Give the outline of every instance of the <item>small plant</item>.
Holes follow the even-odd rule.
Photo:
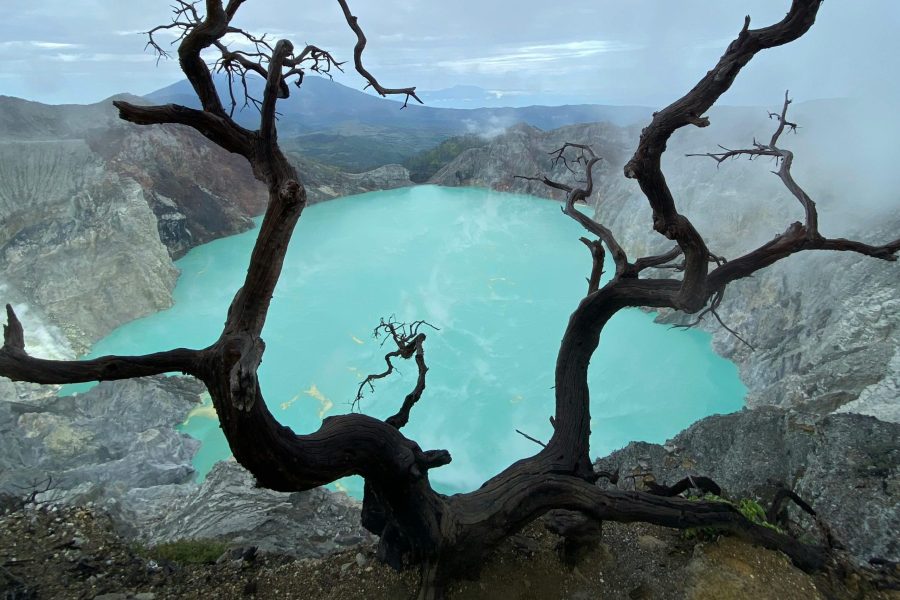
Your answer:
[[[785,531],[768,521],[765,509],[755,500],[748,498],[743,498],[736,506],[743,516],[755,524],[769,528],[780,533],[786,533]]]
[[[688,496],[686,499],[718,502],[729,504],[739,511],[743,516],[754,524],[768,528],[783,534],[787,532],[766,520],[766,511],[758,501],[750,498],[741,498],[737,503],[713,494],[706,494],[702,496]],[[728,533],[725,529],[715,527],[687,528],[683,534],[684,539],[693,540],[710,540],[723,533]]]
[[[172,542],[159,544],[153,547],[139,549],[137,553],[144,556],[158,560],[163,560],[183,564],[208,564],[213,563],[226,551],[227,547],[225,543],[213,540],[179,540]]]

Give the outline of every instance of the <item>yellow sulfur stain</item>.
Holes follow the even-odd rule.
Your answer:
[[[365,342],[357,337],[353,335],[350,335],[351,339],[357,344],[359,345],[363,345]]]
[[[312,397],[320,403],[320,409],[318,413],[319,419],[324,418],[325,414],[333,408],[333,403],[319,390],[315,384],[312,384],[308,390],[304,390],[303,393]]]
[[[300,393],[294,395],[291,399],[285,402],[281,403],[280,407],[281,407],[282,410],[286,410],[290,408],[300,397]]]
[[[510,401],[511,404],[517,404],[523,401],[524,397],[520,394],[516,394]]]
[[[183,421],[182,426],[187,426],[192,419],[196,417],[197,418],[214,420],[218,418],[214,407],[208,395],[205,395],[204,401],[201,405],[197,406],[189,411],[184,422]]]
[[[340,492],[348,493],[349,492],[348,488],[339,481],[336,481],[334,484],[336,489]]]

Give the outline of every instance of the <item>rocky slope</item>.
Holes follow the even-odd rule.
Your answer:
[[[28,397],[20,401],[0,401],[0,504],[14,506],[33,492],[36,506],[59,505],[94,506],[110,515],[119,531],[128,538],[152,544],[184,539],[214,539],[237,544],[251,544],[269,552],[302,557],[323,556],[371,539],[359,524],[359,503],[343,494],[320,489],[290,494],[255,488],[252,476],[233,461],[219,463],[201,484],[196,484],[191,460],[200,443],[175,429],[200,402],[204,387],[196,380],[178,377],[153,377],[141,379],[102,383],[87,392],[69,397]]]
[[[776,483],[792,489],[813,506],[850,553],[863,562],[875,557],[896,561],[900,558],[900,545],[895,535],[900,529],[900,451],[896,443],[900,436],[900,425],[857,414],[834,414],[823,417],[814,417],[773,407],[762,407],[728,415],[714,416],[701,420],[663,445],[636,442],[596,462],[595,469],[611,472],[620,469],[622,486],[642,488],[645,479],[671,484],[689,475],[706,475],[716,481],[731,499],[754,498],[767,505],[774,495]],[[798,511],[792,510],[792,518],[799,518]],[[810,535],[818,535],[814,527]]]
[[[47,494],[54,499],[81,502],[98,500],[115,491],[191,481],[194,474],[190,461],[198,446],[195,440],[173,429],[198,402],[202,388],[196,381],[179,378],[156,377],[100,384],[86,393],[68,397],[47,396],[43,398],[26,397],[20,400],[0,402],[0,491],[14,495],[17,490],[43,487],[35,484],[52,476],[52,483]]]
[[[838,409],[876,415],[883,419],[900,420],[900,404],[897,400],[900,335],[900,300],[896,264],[848,255],[808,253],[788,260],[729,288],[719,314],[757,349],[752,351],[710,319],[702,325],[712,331],[717,352],[736,361],[749,390],[748,405],[776,405],[824,414]],[[680,207],[706,236],[714,252],[732,258],[773,237],[802,216],[798,204],[760,161],[729,162],[718,167],[709,159],[684,156],[688,153],[715,151],[719,143],[738,148],[771,131],[771,123],[755,109],[714,109],[711,128],[678,131],[664,157],[664,171]],[[559,198],[558,192],[513,176],[546,173],[552,178],[571,182],[576,177],[561,165],[551,166],[547,153],[568,141],[589,142],[603,159],[595,175],[599,190],[592,200],[601,221],[611,227],[632,258],[665,248],[664,240],[651,232],[649,210],[635,183],[622,177],[622,166],[633,151],[639,131],[605,124],[588,124],[545,132],[520,124],[480,148],[465,151],[430,180],[441,185],[471,185]],[[819,204],[823,231],[833,236],[855,236],[871,242],[895,239],[900,228],[899,186],[874,188],[845,175],[868,162],[865,154],[835,158],[820,149],[834,147],[834,125],[847,107],[831,102],[797,106],[794,117],[807,127],[785,141],[796,153],[794,175]],[[661,314],[662,321],[687,323],[684,315]]]

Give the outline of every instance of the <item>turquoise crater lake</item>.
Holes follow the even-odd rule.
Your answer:
[[[313,206],[304,212],[294,236],[263,334],[267,347],[260,370],[261,386],[272,413],[299,433],[315,430],[323,416],[348,412],[362,377],[383,370],[385,349],[371,335],[381,316],[407,320],[426,319],[441,331],[426,330],[427,388],[404,432],[426,449],[449,449],[454,462],[430,473],[437,489],[449,493],[472,490],[513,461],[534,453],[538,447],[515,432],[517,428],[539,439],[548,439],[554,406],[553,381],[555,358],[568,316],[585,293],[591,258],[578,239],[584,232],[552,201],[479,189],[422,186],[348,197]],[[740,410],[745,392],[734,365],[713,353],[708,333],[676,330],[654,323],[652,314],[630,309],[619,313],[604,330],[590,370],[592,401],[592,453],[599,457],[634,440],[659,442],[706,415]],[[197,247],[177,263],[181,271],[172,309],[126,324],[96,344],[90,355],[144,353],[181,346],[205,347],[218,336],[228,306],[245,273],[256,230]],[[194,462],[201,475],[230,454],[209,403],[193,411],[181,428],[204,442]],[[382,418],[394,413],[416,379],[415,365],[401,360],[400,373],[376,383],[375,393],[365,393],[361,411]],[[361,481],[351,477],[336,486],[361,496]]]

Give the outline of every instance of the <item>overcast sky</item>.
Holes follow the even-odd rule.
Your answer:
[[[514,104],[516,96],[539,96],[545,103],[580,102],[661,106],[684,93],[710,68],[739,29],[746,13],[757,28],[781,19],[790,0],[601,0],[555,3],[542,0],[357,0],[350,2],[370,40],[364,61],[386,86],[415,85],[426,91],[467,83],[506,94]],[[0,0],[4,15],[0,25],[0,93],[51,103],[96,102],[118,92],[147,93],[180,79],[176,60],[155,63],[155,57],[144,50],[144,38],[137,33],[169,19],[168,0]],[[900,0],[827,0],[812,31],[796,43],[758,55],[721,102],[731,104],[772,104],[789,87],[795,99],[880,95],[900,99],[900,35]],[[340,59],[351,59],[354,36],[346,26],[336,1],[247,0],[234,23],[238,26],[328,48]],[[346,76],[339,81],[360,88],[359,78]]]

